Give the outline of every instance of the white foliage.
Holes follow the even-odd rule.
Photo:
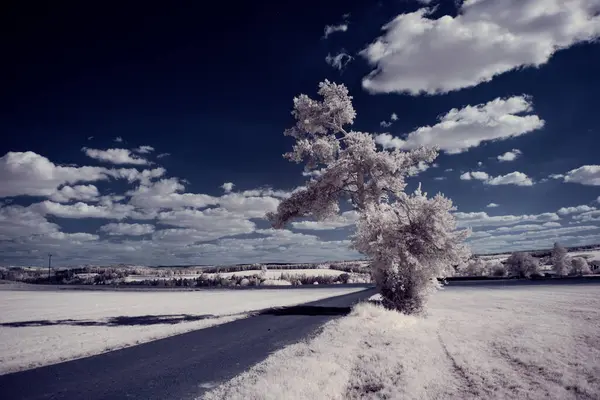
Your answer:
[[[571,263],[567,256],[567,251],[560,243],[556,242],[554,245],[551,255],[551,259],[554,271],[557,275],[561,276],[565,276],[569,274],[571,267]]]
[[[572,266],[571,273],[575,275],[584,275],[591,274],[591,270],[588,264],[586,259],[582,257],[574,257],[572,260]]]
[[[274,227],[281,228],[292,219],[300,217],[313,217],[319,220],[332,218],[340,213],[339,202],[346,199],[361,214],[353,241],[353,247],[373,260],[373,275],[388,306],[408,312],[420,311],[426,289],[432,288],[434,279],[443,275],[445,270],[468,256],[469,252],[461,243],[467,235],[466,231],[457,232],[451,201],[439,194],[430,200],[419,188],[412,196],[404,193],[406,177],[414,174],[436,158],[438,150],[420,147],[408,151],[379,149],[372,134],[346,130],[343,126],[353,124],[356,114],[346,86],[324,81],[319,86],[320,101],[301,95],[295,98],[292,115],[296,118],[296,125],[284,133],[297,139],[292,151],[283,157],[298,163],[305,162],[307,172],[317,170],[321,173],[280,203],[276,212],[267,215]]]
[[[534,274],[539,273],[539,260],[535,258],[530,254],[526,252],[515,252],[507,259],[506,263],[508,270],[509,274],[513,276],[523,277],[527,278]]]

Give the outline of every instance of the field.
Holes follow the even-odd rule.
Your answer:
[[[357,305],[350,316],[328,323],[321,334],[310,340],[282,349],[248,371],[208,393],[205,399],[279,399],[283,398],[306,399],[482,399],[599,399],[600,386],[600,285],[549,285],[488,288],[447,288],[432,296],[427,318],[404,316],[370,304]]]
[[[49,364],[99,353],[189,331],[203,328],[245,317],[252,311],[278,306],[288,306],[359,291],[364,288],[331,288],[248,290],[222,290],[173,292],[155,291],[138,292],[122,291],[88,291],[72,290],[50,291],[21,290],[10,290],[10,285],[1,285],[0,296],[0,374]]]

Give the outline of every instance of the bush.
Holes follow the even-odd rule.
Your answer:
[[[515,252],[506,260],[506,264],[509,274],[512,276],[524,278],[529,278],[533,274],[539,274],[539,261],[530,254],[526,252]]]
[[[571,262],[571,272],[573,275],[580,276],[584,275],[591,274],[591,270],[588,263],[586,259],[582,257],[574,257]]]

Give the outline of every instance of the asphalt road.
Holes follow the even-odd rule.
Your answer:
[[[297,342],[316,333],[325,322],[347,314],[353,304],[376,293],[375,289],[369,289],[360,292],[309,303],[299,306],[267,311],[259,315],[225,324],[91,357],[0,376],[0,398],[9,400],[28,399],[192,399],[219,383],[230,379],[266,358],[269,354],[289,344]]]

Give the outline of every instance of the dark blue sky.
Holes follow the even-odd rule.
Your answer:
[[[524,95],[543,125],[523,134],[509,116],[487,115],[467,126],[477,137],[503,123],[513,128],[515,137],[506,134],[465,147],[459,155],[441,151],[437,164],[412,179],[412,188],[419,181],[430,194],[440,191],[455,200],[465,224],[492,235],[474,237],[474,251],[496,251],[543,246],[564,235],[566,244],[598,242],[600,186],[598,107],[600,45],[591,42],[599,33],[565,17],[549,26],[514,2],[508,7],[528,25],[481,17],[484,6],[458,9],[444,1],[430,14],[419,18],[437,23],[446,14],[453,22],[448,32],[425,34],[406,29],[419,24],[403,21],[384,31],[382,25],[425,7],[417,1],[340,1],[258,5],[246,2],[188,3],[154,5],[90,4],[15,5],[2,14],[3,84],[0,113],[2,179],[15,187],[2,191],[4,219],[0,221],[1,263],[34,263],[46,248],[62,249],[64,263],[79,262],[195,263],[314,260],[357,257],[345,249],[349,227],[326,230],[293,230],[286,239],[282,233],[256,232],[268,225],[246,210],[225,220],[167,223],[168,217],[115,214],[115,205],[133,205],[127,190],[175,177],[186,186],[178,192],[223,196],[222,183],[231,181],[240,198],[252,197],[241,192],[266,187],[287,192],[303,183],[302,168],[281,158],[294,142],[281,133],[294,122],[290,114],[293,97],[303,92],[315,97],[318,82],[327,79],[348,85],[358,116],[353,129],[401,137],[422,127],[435,126],[448,111]],[[166,169],[163,175],[146,182],[110,178],[69,181],[51,168],[70,165],[108,168]],[[451,36],[460,23],[465,27],[478,18],[508,34],[523,47],[513,50],[475,30],[473,43]],[[154,162],[150,165],[127,165],[88,155],[82,148],[131,150],[142,145],[154,147],[154,152],[137,155]],[[56,177],[55,192],[64,186],[95,185],[98,196],[60,199],[45,185]],[[358,54],[382,35],[389,49],[383,61]],[[447,90],[461,72],[470,71],[467,78],[492,69],[497,74]],[[354,58],[340,71],[324,59],[343,51]],[[363,80],[372,70],[380,70],[377,83],[391,89],[368,90]],[[160,230],[200,239],[162,243]],[[230,224],[239,227],[215,236],[201,232]],[[529,184],[508,179],[497,179],[515,171],[527,176]],[[88,213],[67,208],[79,202],[100,209]],[[500,162],[498,156],[518,148],[516,160]],[[504,224],[516,237],[493,239]],[[171,206],[144,211],[178,213],[182,206]],[[440,127],[445,143],[452,142],[455,132]],[[588,207],[548,216],[539,216],[577,205]],[[326,25],[348,27],[324,37]],[[466,180],[465,172],[486,172],[486,177]],[[411,50],[423,55],[425,64],[410,61]],[[200,203],[185,203],[183,210],[206,210]],[[420,80],[423,73],[422,94],[408,93]],[[238,254],[225,254],[231,246],[249,249]],[[581,33],[565,38],[565,29],[574,27]],[[597,13],[581,4],[582,10],[597,20]],[[40,166],[40,156],[49,160],[54,167]],[[42,220],[58,225],[38,230]],[[263,192],[260,202],[278,201]],[[30,222],[15,227],[26,212]],[[99,199],[110,194],[126,196],[121,199]],[[86,239],[59,235],[87,233]],[[102,254],[100,262],[84,254]],[[24,160],[23,151],[38,156]],[[390,121],[390,114],[397,113],[398,121]],[[520,222],[528,228],[513,229]],[[216,201],[221,209],[233,210]],[[394,122],[382,128],[381,121]],[[486,212],[485,216],[465,213]]]

